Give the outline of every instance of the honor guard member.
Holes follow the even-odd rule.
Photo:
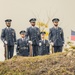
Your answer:
[[[36,22],[36,19],[34,18],[30,19],[29,21],[31,25],[28,29],[27,27],[27,35],[25,36],[29,37],[29,39],[30,41],[28,42],[32,43],[33,51],[33,56],[37,56],[38,54],[38,44],[37,44],[40,39],[40,32],[39,28],[35,26]]]
[[[24,56],[28,56],[29,54],[28,41],[25,36],[26,32],[27,31],[22,30],[24,31],[20,31],[21,38],[17,40],[17,48],[16,52],[17,50],[17,55]]]
[[[49,41],[45,39],[45,36],[46,32],[41,32],[41,41],[40,39],[39,44],[38,55],[46,55],[50,53],[50,47],[49,49],[50,44],[49,46]]]
[[[10,19],[6,19],[5,22],[7,27],[3,29],[2,28],[1,38],[4,44],[5,45],[7,45],[7,51],[8,50],[6,54],[5,52],[5,55],[8,54],[8,59],[13,57],[14,49],[14,45],[16,42],[16,34],[14,29],[12,27],[11,29],[11,24],[12,20]],[[6,46],[5,46],[5,47],[6,47]]]
[[[54,52],[62,52],[62,48],[64,43],[64,36],[63,29],[62,28],[58,26],[58,24],[60,20],[58,18],[54,18],[52,21],[54,25],[54,27],[52,27],[49,31],[49,39],[51,43],[51,44],[54,48]]]

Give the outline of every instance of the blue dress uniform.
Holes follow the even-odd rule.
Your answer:
[[[38,53],[38,55],[46,55],[50,53],[50,49],[49,51],[50,47],[49,49],[49,44],[48,40],[40,40],[39,43],[41,43],[41,46],[39,46]]]
[[[10,28],[7,27],[3,29],[2,28],[1,38],[3,42],[7,41],[8,51],[8,59],[11,58],[12,58],[14,51],[14,44],[16,41],[16,34],[14,29],[9,27]],[[13,20],[5,20],[5,22],[11,22]]]
[[[54,52],[62,52],[62,48],[64,43],[64,36],[63,29],[59,27],[55,28],[56,27],[52,27],[49,31],[49,38],[50,42],[53,42],[54,46],[53,44],[54,50]],[[54,19],[51,21],[56,21],[54,20],[59,21],[59,19],[58,19]]]
[[[29,37],[29,40],[32,41],[33,51],[33,56],[37,56],[38,54],[38,42],[40,39],[40,32],[39,28],[34,26],[35,27],[32,26],[28,28],[27,27],[27,32],[26,36]],[[29,22],[33,22],[31,21],[35,22],[36,20],[37,19],[33,18],[32,19],[31,18]]]
[[[28,42],[24,37],[23,41],[22,38],[21,38],[17,40],[17,55],[24,56],[28,56],[29,55],[29,51]]]
[[[28,56],[29,54],[29,44],[28,46],[29,42],[28,44],[28,39],[24,38],[21,38],[17,40],[17,47],[16,52],[17,50],[17,55],[24,56]],[[21,31],[20,34],[25,34],[25,31]]]
[[[39,44],[38,55],[46,55],[50,53],[50,49],[49,46],[50,48],[49,41],[48,40],[42,39],[41,39],[38,44]],[[41,32],[41,35],[47,34],[45,32]]]

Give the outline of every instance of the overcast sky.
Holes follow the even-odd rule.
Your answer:
[[[16,31],[18,37],[20,35],[18,34],[20,30],[23,30],[30,26],[29,19],[33,17],[37,17],[36,16],[40,18],[42,21],[47,22],[47,17],[48,19],[47,15],[48,16],[52,19],[52,18],[56,18],[56,17],[60,19],[60,21],[59,26],[63,28],[65,35],[65,40],[68,36],[69,38],[71,33],[71,29],[74,30],[75,30],[75,0],[0,0],[0,32],[5,26],[6,28],[4,20],[10,18],[14,21],[12,21],[12,26]],[[49,28],[53,26],[52,22],[50,20],[49,27]]]

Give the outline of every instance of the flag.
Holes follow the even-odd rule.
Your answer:
[[[75,41],[75,31],[71,30],[71,40],[74,41]]]

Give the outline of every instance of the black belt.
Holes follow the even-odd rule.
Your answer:
[[[28,49],[28,47],[21,47],[23,48],[19,48],[22,49]]]

